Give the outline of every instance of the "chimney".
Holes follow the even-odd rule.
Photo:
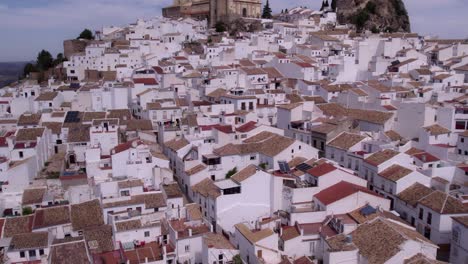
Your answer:
[[[262,250],[258,250],[257,253],[257,257],[260,259],[264,258],[262,256]]]
[[[422,155],[422,161],[425,162],[426,162],[426,155]]]

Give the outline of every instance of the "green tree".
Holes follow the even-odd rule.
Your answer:
[[[80,34],[78,38],[76,39],[82,39],[93,40],[94,38],[92,31],[88,29],[84,29]]]
[[[263,9],[262,18],[267,19],[271,19],[272,17],[272,9],[270,7],[269,0],[267,0],[267,1]]]
[[[367,3],[365,8],[369,13],[374,14],[376,13],[376,9],[377,7],[375,3],[371,1]]]
[[[365,24],[369,19],[369,14],[366,9],[361,9],[358,13],[353,19],[354,24],[355,24],[357,29],[360,30],[362,30]]]
[[[237,167],[232,168],[234,169],[229,170],[226,174],[226,179],[228,179],[232,177],[233,175],[237,173]]]
[[[215,25],[215,31],[220,33],[221,32],[225,32],[227,30],[226,25],[222,22],[217,22]]]
[[[22,214],[23,216],[32,214],[33,212],[32,208],[30,207],[24,207],[22,210]]]
[[[54,66],[53,65],[54,60],[52,55],[48,51],[44,50],[42,50],[38,55],[37,57],[36,66],[39,71],[45,71]]]
[[[334,11],[336,11],[336,7],[337,3],[336,5],[336,0],[332,0],[331,5],[331,9]]]
[[[56,66],[63,62],[64,61],[66,61],[66,59],[63,55],[62,53],[58,53],[56,58],[53,63],[54,66]]]
[[[24,77],[28,76],[31,72],[37,72],[37,66],[32,63],[27,63],[24,67],[23,71],[23,75]]]
[[[243,262],[239,254],[238,254],[234,256],[233,259],[233,263],[236,264],[243,264]]]

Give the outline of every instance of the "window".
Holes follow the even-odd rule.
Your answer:
[[[432,238],[431,237],[431,230],[430,228],[426,226],[425,228],[424,226],[424,236],[428,239]]]
[[[129,190],[123,190],[125,191],[121,191],[121,196],[130,196],[130,194]]]
[[[190,246],[189,245],[185,245],[185,252],[189,252],[190,248]]]
[[[145,231],[144,234],[145,237],[149,237],[150,235],[150,231]]]
[[[36,255],[36,251],[34,250],[30,250],[28,251],[29,257],[35,257]]]
[[[23,158],[24,156],[23,152],[21,151],[19,151],[19,158]]]
[[[24,251],[20,251],[20,257],[23,258],[25,257],[25,252]]]
[[[41,256],[44,255],[44,249],[40,249],[39,252],[40,257]]]
[[[415,218],[413,217],[411,217],[411,226],[413,226],[414,228],[415,224]]]
[[[250,160],[255,160],[256,158],[256,156],[250,156]]]
[[[421,219],[423,219],[423,214],[424,212],[422,208],[420,208],[419,211],[419,219],[423,220]]]
[[[462,136],[461,139],[460,139],[463,144],[464,142],[464,138]]]
[[[215,175],[211,175],[211,180],[214,181],[215,181]]]
[[[428,212],[427,215],[427,224],[429,224],[429,226],[432,222],[432,213]]]
[[[222,261],[220,260],[223,260],[223,254],[219,254],[218,259],[218,260]]]

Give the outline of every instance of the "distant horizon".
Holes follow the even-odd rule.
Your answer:
[[[0,62],[7,63],[35,61],[37,55],[42,49],[47,50],[55,57],[59,53],[63,52],[63,40],[76,38],[83,29],[88,28],[94,31],[105,26],[122,26],[134,22],[139,18],[147,18],[161,16],[161,8],[170,4],[173,0],[135,0],[130,3],[126,0],[82,0],[79,4],[71,0],[4,0],[0,5],[0,30],[3,39],[10,40],[0,42]],[[423,4],[418,0],[404,0],[410,19],[412,32],[425,36],[436,36],[443,38],[463,39],[468,37],[468,15],[468,1],[460,0],[425,0]],[[315,10],[320,8],[322,0],[314,0],[306,2],[297,0],[269,0],[275,14],[286,8],[290,9],[299,6],[305,6]]]

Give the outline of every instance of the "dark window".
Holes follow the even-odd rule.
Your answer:
[[[25,257],[25,252],[24,251],[20,251],[20,257],[23,258]]]
[[[464,142],[464,138],[462,136],[461,141],[463,144]]]
[[[424,236],[428,239],[430,239],[431,235],[431,230],[430,228],[426,226],[424,229]]]
[[[40,257],[41,256],[44,255],[44,249],[40,249],[39,252]]]
[[[464,129],[462,130],[466,129],[466,122],[464,121],[457,121],[456,124],[456,129]]]
[[[24,155],[22,151],[19,151],[19,157],[22,158],[24,157]]]
[[[427,224],[431,225],[430,224],[432,223],[432,215],[429,211],[428,213],[427,216]]]
[[[423,217],[423,213],[424,213],[422,208],[420,208],[419,211],[419,219],[421,219],[422,221]]]
[[[29,257],[35,257],[36,255],[36,251],[34,250],[29,250],[28,253],[29,253]]]
[[[149,231],[145,231],[144,234],[145,237],[149,237],[150,236],[150,232]]]
[[[215,181],[215,175],[211,175],[211,180],[214,181]]]

